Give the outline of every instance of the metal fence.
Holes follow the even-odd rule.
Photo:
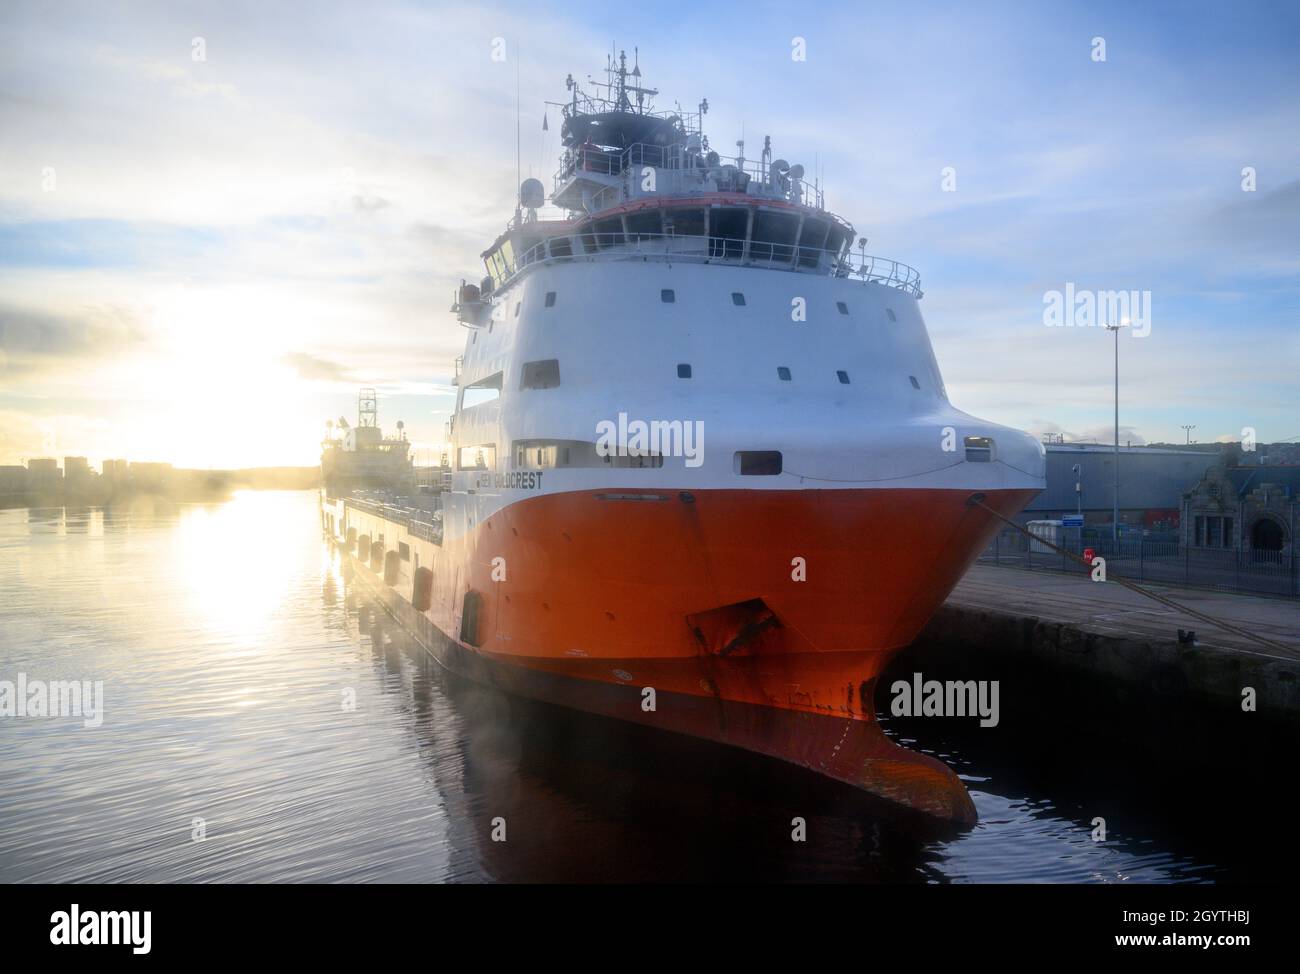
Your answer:
[[[1300,558],[1280,552],[1187,548],[1174,541],[1145,538],[1081,538],[1068,534],[1054,543],[1081,557],[1088,547],[1105,560],[1107,570],[1132,580],[1290,597],[1300,596]],[[1033,545],[1023,534],[1007,529],[998,534],[977,560],[981,563],[1083,574],[1087,570],[1076,562],[1041,545]]]

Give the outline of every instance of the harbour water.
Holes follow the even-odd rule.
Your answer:
[[[1259,778],[1213,760],[1200,771],[1106,737],[1091,738],[1086,713],[1053,707],[990,732],[947,718],[886,725],[912,746],[941,757],[966,778],[981,822],[969,831],[938,829],[798,770],[717,746],[517,701],[447,675],[344,575],[321,535],[313,492],[249,493],[220,504],[0,510],[0,679],[103,681],[104,715],[98,728],[79,717],[0,716],[0,882],[389,882],[717,879],[880,881],[1215,882],[1277,878],[1294,861],[1261,824]],[[791,841],[793,819],[806,822],[806,842]],[[1106,841],[1093,841],[1098,816],[1106,819]]]

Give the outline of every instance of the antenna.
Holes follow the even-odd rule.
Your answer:
[[[516,127],[517,161],[516,185],[521,184],[521,107],[520,84],[520,69],[521,51],[516,43]],[[516,212],[516,221],[520,215],[520,205],[517,199]]]
[[[358,427],[377,427],[377,399],[375,389],[367,387],[360,390],[358,397]]]

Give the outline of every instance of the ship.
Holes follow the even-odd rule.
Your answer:
[[[322,491],[322,528],[389,608],[447,669],[515,695],[741,748],[800,766],[935,819],[968,825],[978,816],[962,780],[944,762],[893,743],[875,717],[876,686],[885,665],[915,639],[996,530],[1044,487],[1044,448],[1024,432],[976,418],[951,405],[922,316],[920,273],[899,261],[869,255],[851,223],[827,209],[820,179],[778,156],[767,137],[757,160],[718,154],[702,128],[709,104],[664,110],[625,53],[607,61],[604,83],[566,81],[566,100],[547,104],[560,117],[563,152],[549,195],[539,179],[522,181],[514,215],[482,255],[486,275],[455,290],[450,312],[466,331],[442,471],[419,488],[375,493],[328,481]]]
[[[336,421],[328,421],[326,437],[322,442],[321,484],[330,495],[363,491],[385,491],[400,496],[410,493],[415,486],[414,463],[402,420],[397,422],[397,436],[385,437],[378,421],[378,398],[374,387],[360,389],[358,397],[356,426],[351,425],[343,415]]]

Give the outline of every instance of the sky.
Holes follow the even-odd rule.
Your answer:
[[[43,455],[166,461],[194,468],[316,463],[326,418],[354,415],[358,386],[376,386],[385,427],[403,419],[421,462],[435,456],[454,397],[450,370],[467,334],[448,311],[456,284],[483,276],[480,255],[511,217],[516,189],[516,73],[523,173],[550,182],[559,154],[556,110],[542,132],[543,100],[565,100],[564,76],[598,76],[611,49],[638,50],[645,82],[661,90],[658,107],[710,105],[704,129],[724,155],[743,133],[754,158],[770,133],[776,155],[822,171],[828,208],[851,221],[875,253],[918,267],[926,294],[921,305],[953,403],[977,416],[1036,432],[1110,441],[1115,340],[1101,328],[1046,326],[1045,296],[1062,290],[1150,292],[1149,325],[1120,337],[1121,440],[1159,442],[1228,440],[1250,426],[1259,442],[1300,438],[1300,5],[1240,3],[826,3],[797,8],[777,3],[249,3],[7,3],[0,7],[0,465]]]

